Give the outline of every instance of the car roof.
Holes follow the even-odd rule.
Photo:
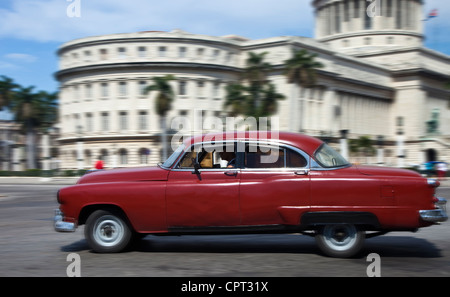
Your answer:
[[[323,141],[317,138],[298,133],[277,131],[231,131],[233,132],[211,133],[193,136],[184,142],[187,147],[195,143],[204,142],[212,142],[236,140],[257,141],[275,143],[291,145],[298,148],[311,155],[312,155],[323,142]]]

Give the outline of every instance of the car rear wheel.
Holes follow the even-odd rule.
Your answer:
[[[104,210],[97,210],[88,217],[85,228],[85,236],[89,245],[95,252],[104,253],[113,253],[122,251],[128,246],[132,238],[132,231],[124,217],[118,213]]]
[[[316,241],[321,251],[327,255],[332,257],[345,258],[351,257],[357,254],[363,248],[365,237],[365,232],[358,229],[355,225],[349,224],[334,224],[332,225],[327,225],[321,228],[316,235]]]

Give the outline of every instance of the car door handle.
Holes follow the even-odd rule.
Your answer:
[[[302,170],[297,170],[295,171],[295,175],[308,175],[309,173],[309,169],[300,169]]]
[[[235,176],[239,173],[238,172],[237,170],[228,170],[230,171],[225,171],[224,174],[228,176]]]

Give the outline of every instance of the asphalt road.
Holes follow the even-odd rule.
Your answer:
[[[313,238],[299,235],[250,235],[228,236],[187,236],[167,237],[147,236],[128,252],[116,254],[98,254],[90,251],[84,239],[82,226],[74,233],[63,234],[54,232],[52,223],[53,211],[57,206],[55,197],[57,189],[62,185],[14,185],[0,184],[0,276],[44,276],[67,277],[67,268],[73,263],[73,254],[79,256],[80,276],[105,276],[194,277],[203,276],[234,277],[354,276],[359,277],[367,277],[367,268],[372,262],[367,260],[367,255],[374,253],[379,255],[381,276],[450,276],[450,234],[449,221],[441,225],[423,229],[416,233],[396,232],[367,240],[365,249],[361,256],[353,259],[335,259],[321,255]],[[439,188],[439,195],[450,199],[450,188]]]

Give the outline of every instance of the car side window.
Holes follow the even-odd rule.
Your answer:
[[[305,157],[294,151],[289,149],[286,149],[286,167],[291,168],[302,168],[307,166],[307,161],[305,158]]]
[[[206,144],[199,146],[192,146],[189,151],[185,153],[178,165],[177,168],[182,169],[193,169],[196,161],[199,164],[201,169],[213,169],[228,168],[232,168],[236,167],[236,160],[235,145],[218,144]]]
[[[276,147],[256,145],[248,145],[246,149],[245,157],[245,161],[244,163],[246,168],[302,168],[307,166],[307,161],[303,156],[296,152],[290,149],[281,147]]]
[[[258,145],[248,145],[246,149],[245,160],[245,168],[284,168],[284,150],[281,150],[275,147],[264,146]]]

